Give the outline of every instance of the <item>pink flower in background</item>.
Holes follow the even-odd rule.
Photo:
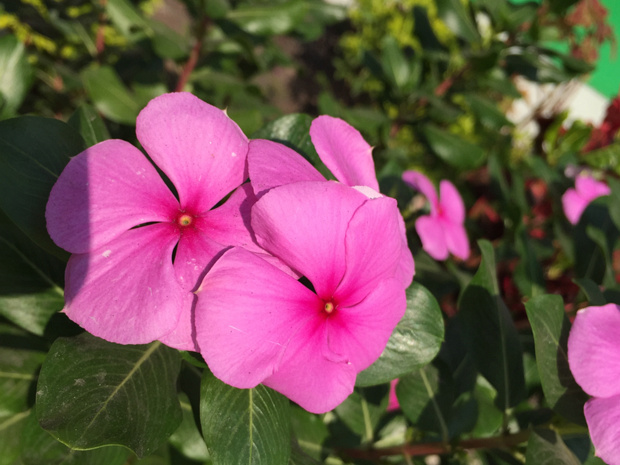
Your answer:
[[[321,160],[339,182],[358,190],[370,198],[382,197],[376,176],[371,147],[357,130],[341,119],[323,115],[313,120],[310,129],[311,140]],[[273,187],[303,181],[325,181],[324,176],[299,154],[282,144],[265,140],[251,140],[248,155],[248,165],[254,191],[259,197]],[[399,212],[395,211],[401,232],[401,259],[399,263],[399,275],[405,285],[409,286],[415,271],[413,257],[407,243],[405,224]]]
[[[589,307],[579,311],[572,326],[568,341],[568,358],[570,368],[576,381],[592,398],[585,403],[584,411],[590,434],[597,455],[609,465],[620,465],[620,312],[620,307],[614,303],[598,307]]]
[[[116,343],[139,344],[159,339],[178,349],[195,350],[192,322],[193,292],[206,269],[228,247],[235,245],[257,249],[244,222],[249,221],[249,210],[255,199],[250,185],[241,185],[247,177],[246,164],[248,141],[237,125],[222,111],[187,93],[174,93],[160,96],[151,101],[137,118],[136,129],[138,139],[153,161],[171,181],[178,194],[178,200],[152,165],[139,149],[121,140],[106,140],[84,151],[71,160],[52,189],[46,212],[48,231],[57,245],[72,253],[66,269],[65,313],[74,321],[94,335]],[[232,191],[231,197],[218,208],[213,207]]]
[[[465,215],[465,208],[462,198],[453,184],[446,180],[440,181],[439,197],[431,181],[422,173],[414,171],[405,171],[401,178],[412,187],[422,193],[428,200],[430,204],[430,215],[422,216],[415,223],[416,230],[421,240],[423,249],[432,257],[437,260],[446,260],[450,253],[463,260],[468,259],[470,252],[469,243],[464,225]]]
[[[389,396],[387,410],[388,412],[398,410],[400,409],[400,405],[397,397],[396,390],[396,386],[399,380],[395,379],[390,382]]]
[[[226,383],[239,388],[251,388],[262,383],[282,393],[310,412],[319,413],[333,409],[353,391],[356,375],[378,358],[406,308],[405,284],[399,273],[402,256],[402,239],[396,200],[384,196],[369,198],[357,190],[333,181],[293,182],[274,188],[263,194],[252,209],[251,225],[259,244],[309,281],[311,288],[257,256],[237,247],[224,253],[207,274],[199,288],[196,316],[197,339],[200,350],[214,375]]]
[[[577,224],[586,207],[595,199],[599,197],[611,194],[610,188],[604,182],[598,181],[586,174],[579,174],[575,180],[575,188],[569,188],[562,197],[562,202],[565,215],[571,224]]]

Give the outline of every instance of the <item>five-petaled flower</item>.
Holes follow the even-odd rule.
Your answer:
[[[423,249],[432,257],[437,260],[445,260],[450,253],[463,260],[468,258],[470,253],[469,243],[464,225],[465,215],[465,209],[463,201],[455,186],[449,180],[441,180],[439,188],[439,197],[431,181],[422,173],[414,171],[407,171],[402,174],[402,179],[413,188],[421,192],[428,200],[430,204],[430,215],[421,216],[416,220],[415,227],[422,243]]]
[[[585,392],[593,397],[585,403],[584,411],[590,434],[597,456],[601,458],[609,465],[620,465],[620,385],[618,381],[620,377],[620,306],[613,303],[598,307],[588,307],[578,312],[570,332],[568,343],[568,355],[569,365],[575,379]]]
[[[168,177],[178,194],[178,199],[141,151],[123,140],[106,140],[84,151],[71,160],[52,189],[46,212],[48,231],[57,244],[72,254],[66,269],[65,313],[74,321],[96,336],[118,343],[129,344],[145,343],[158,339],[178,349],[195,350],[192,315],[195,296],[192,292],[208,267],[230,246],[241,246],[258,251],[246,226],[251,205],[255,200],[251,187],[246,183],[248,140],[236,124],[222,111],[187,93],[173,93],[157,97],[139,114],[136,125],[137,137],[155,165]],[[220,206],[216,205],[232,192],[231,196]]]
[[[197,339],[202,355],[216,377],[237,388],[250,388],[262,383],[282,393],[310,412],[326,412],[341,403],[353,390],[357,373],[369,366],[378,358],[406,308],[405,284],[399,270],[402,259],[401,237],[396,200],[383,196],[370,198],[357,190],[336,182],[323,180],[292,183],[272,188],[262,196],[252,208],[251,224],[260,245],[307,279],[311,288],[257,256],[237,247],[224,253],[205,277],[199,290],[196,315]]]
[[[604,182],[598,181],[588,174],[579,174],[575,180],[575,188],[569,188],[562,197],[562,202],[565,215],[571,224],[577,224],[580,218],[588,205],[595,199],[599,197],[608,195],[612,192]]]

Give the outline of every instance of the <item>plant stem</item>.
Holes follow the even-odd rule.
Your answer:
[[[196,37],[196,41],[193,46],[189,56],[180,75],[174,91],[182,92],[186,84],[199,59],[205,34],[206,34],[209,19],[207,16],[203,16],[198,27]]]

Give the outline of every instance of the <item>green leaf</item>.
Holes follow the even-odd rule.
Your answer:
[[[35,242],[40,246],[56,255],[63,257],[67,254],[56,246],[47,233],[45,217],[45,210],[50,191],[69,159],[85,149],[84,143],[79,134],[68,125],[60,120],[30,116],[0,121],[0,207],[13,222]]]
[[[169,58],[175,60],[183,59],[189,55],[189,44],[187,39],[161,22],[154,20],[150,20],[149,23],[152,33],[151,41],[153,45],[154,50],[157,55],[163,58]]]
[[[421,129],[424,135],[431,148],[440,158],[453,167],[463,170],[472,169],[480,166],[486,159],[485,151],[480,147],[466,140],[432,124],[427,124]]]
[[[342,403],[336,407],[335,411],[343,422],[355,433],[362,437],[363,443],[372,443],[374,436],[374,432],[380,419],[385,412],[388,404],[388,388],[384,386],[373,388],[358,388]]]
[[[469,42],[475,42],[480,41],[478,30],[465,8],[464,4],[459,0],[436,0],[437,12],[439,17],[451,31],[459,37]]]
[[[39,351],[22,349],[18,349],[7,347],[0,347],[0,417],[6,417],[24,412],[29,409],[29,405],[31,401],[29,397],[29,392],[36,382],[38,370],[45,357],[45,353]],[[8,336],[6,334],[0,333],[4,339]]]
[[[525,303],[527,315],[531,325],[535,342],[536,358],[538,369],[545,398],[552,409],[570,421],[580,424],[585,424],[583,409],[587,396],[575,381],[569,368],[567,350],[567,343],[570,330],[570,323],[566,315],[562,298],[558,295],[541,295]]]
[[[48,254],[34,244],[10,222],[0,210],[0,314],[15,324],[28,331],[37,335],[42,336],[49,319],[64,306],[64,293],[61,287],[64,275],[65,263]]]
[[[438,432],[444,441],[449,440],[449,432],[448,425],[451,408],[454,400],[454,386],[449,375],[445,371],[445,367],[438,368],[432,364],[427,366],[401,378],[396,386],[396,393],[401,408],[405,414],[418,428]]]
[[[134,97],[122,82],[114,69],[109,66],[100,66],[94,65],[85,69],[81,74],[84,85],[89,96],[97,109],[106,117],[115,122],[130,125],[135,125],[135,121],[138,114],[141,109],[140,105]]]
[[[105,4],[106,12],[111,21],[124,36],[131,41],[135,41],[144,37],[144,35],[150,32],[147,20],[128,0],[107,0]]]
[[[192,407],[186,394],[180,392],[179,399],[183,415],[183,419],[179,427],[170,438],[170,443],[186,457],[199,462],[206,462],[209,458],[208,451],[203,438],[198,430],[192,410]]]
[[[607,300],[596,283],[590,279],[586,278],[577,278],[572,281],[579,286],[586,296],[590,305],[597,306],[601,306],[607,304]]]
[[[275,35],[286,34],[292,31],[304,18],[308,10],[306,2],[299,0],[291,0],[280,4],[252,5],[242,5],[228,12],[227,18],[238,25],[247,32],[251,34],[270,36]]]
[[[507,308],[499,294],[494,253],[491,243],[482,239],[479,244],[483,256],[478,270],[468,286],[464,290],[459,303],[460,308],[458,317],[463,327],[463,338],[481,373],[497,391],[496,405],[503,411],[522,401],[525,396],[525,385],[521,345],[518,334]]]
[[[442,314],[436,299],[425,287],[415,281],[407,290],[407,309],[405,314],[394,330],[382,354],[370,367],[358,374],[356,386],[367,386],[384,383],[422,367],[432,361],[440,349],[444,336],[444,324]]]
[[[176,391],[176,382],[180,367],[180,357],[177,352],[157,342],[146,345],[123,345],[113,344],[85,333],[76,337],[57,339],[51,348],[48,356],[42,367],[37,388],[37,417],[42,427],[71,448],[81,450],[112,444],[124,445],[132,450],[140,457],[147,455],[161,446],[180,424],[182,416]]]
[[[57,440],[39,426],[34,411],[26,418],[22,433],[22,459],[24,465],[122,465],[126,463],[131,452],[125,448],[118,446],[109,446],[86,451],[79,451],[71,449]]]
[[[567,465],[580,465],[581,463],[565,444],[560,436],[557,432],[546,429],[534,429],[531,433],[527,446],[526,459],[526,465],[554,465],[558,464]]]
[[[266,139],[282,143],[296,151],[302,155],[324,176],[328,179],[335,179],[334,177],[320,159],[312,143],[309,133],[310,126],[312,122],[313,118],[305,114],[291,114],[279,118],[271,122],[252,135],[252,139]]]
[[[398,43],[394,37],[390,36],[385,36],[382,42],[382,51],[381,62],[384,74],[386,78],[391,84],[393,86],[400,91],[404,90],[410,78],[410,71],[408,63]]]
[[[288,462],[291,451],[288,400],[283,396],[264,386],[260,385],[252,389],[238,389],[221,382],[206,370],[202,380],[200,414],[203,434],[214,465],[244,464],[253,465],[261,464],[284,465]]]
[[[105,140],[110,139],[110,135],[105,124],[96,111],[89,105],[86,104],[79,107],[68,120],[67,123],[80,133],[87,146],[89,147]]]
[[[33,78],[33,71],[31,66],[28,61],[24,45],[13,35],[7,35],[0,38],[0,119],[2,119],[14,116],[24,99],[31,85]]]
[[[30,409],[22,412],[4,415],[0,415],[0,465],[14,465],[20,463],[16,461],[22,453],[22,442],[24,426],[31,412]]]
[[[316,415],[309,412],[296,405],[291,405],[291,425],[298,444],[305,452],[313,458],[319,460],[323,452],[323,443],[329,436],[328,428],[324,421],[322,416]],[[293,446],[292,456],[295,448]]]

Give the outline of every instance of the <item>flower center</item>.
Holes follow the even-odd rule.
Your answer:
[[[176,222],[181,228],[185,228],[189,226],[193,223],[194,218],[192,215],[182,212],[177,216]]]
[[[332,314],[336,308],[333,302],[331,301],[326,301],[324,307],[324,312],[328,315]]]

